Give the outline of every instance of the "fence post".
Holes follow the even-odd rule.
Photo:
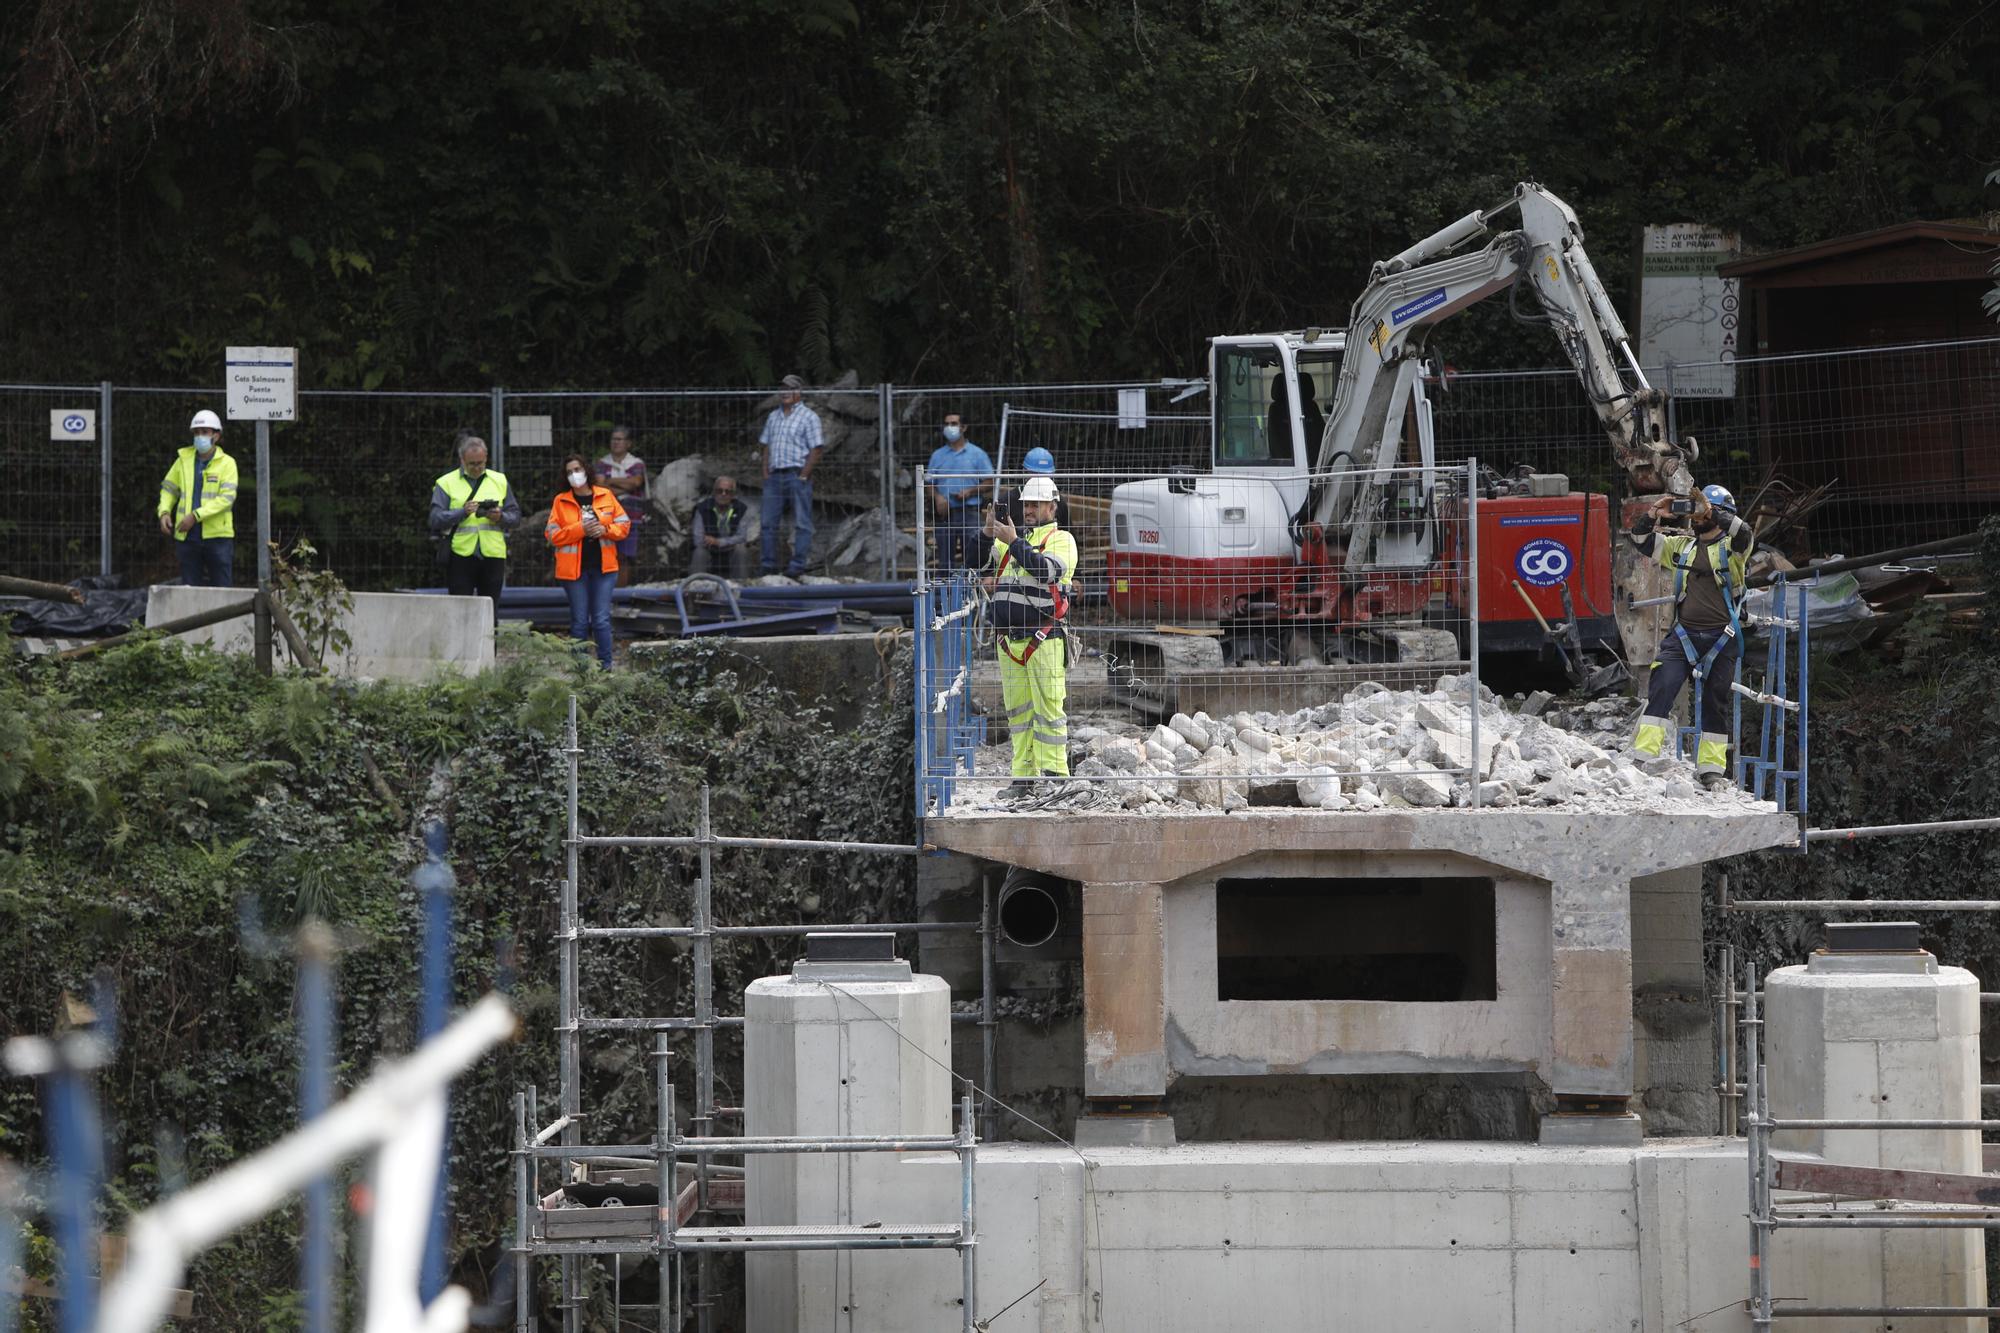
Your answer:
[[[99,431],[100,455],[100,551],[99,574],[107,576],[113,572],[113,456],[112,433],[113,383],[106,380],[100,384]]]
[[[897,539],[893,405],[894,401],[893,385],[885,382],[878,385],[878,442],[884,522],[882,537],[882,562],[881,577],[885,583],[895,576]]]
[[[490,391],[489,451],[492,466],[496,471],[505,472],[504,413],[504,389],[495,385]]]
[[[1666,425],[1669,441],[1678,443],[1680,437],[1678,429],[1674,389],[1674,363],[1669,360],[1663,369],[1666,416]]]

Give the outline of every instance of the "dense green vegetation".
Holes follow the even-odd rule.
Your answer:
[[[211,380],[227,342],[297,343],[310,385],[418,387],[768,382],[785,370],[917,381],[1179,371],[1215,332],[1341,321],[1368,264],[1532,175],[1575,203],[1622,303],[1636,226],[1688,218],[1738,226],[1755,245],[1781,246],[1914,217],[1976,216],[1986,207],[2000,52],[2000,11],[1965,0],[1764,0],[1751,4],[1331,4],[1297,0],[940,0],[501,0],[473,9],[372,0],[22,0],[0,16],[0,270],[39,279],[0,283],[0,362],[11,379]],[[1486,356],[1470,327],[1452,335],[1461,365],[1515,364],[1549,350],[1530,340]]]
[[[533,1081],[554,1098],[554,936],[563,816],[560,729],[572,693],[583,715],[582,811],[592,832],[691,833],[699,785],[710,783],[717,830],[733,834],[908,841],[910,801],[882,796],[910,789],[906,689],[855,732],[837,733],[786,695],[720,669],[707,646],[690,645],[660,670],[600,673],[545,640],[489,676],[416,688],[260,677],[247,662],[162,642],[115,650],[87,663],[7,666],[0,675],[0,1031],[43,1032],[101,976],[116,996],[124,1031],[115,1062],[99,1079],[110,1137],[111,1216],[149,1202],[165,1177],[203,1178],[296,1124],[294,967],[281,945],[308,914],[331,921],[339,933],[340,1084],[348,1087],[413,1040],[422,907],[407,878],[423,854],[415,832],[427,814],[448,820],[457,885],[457,1000],[469,1002],[513,967],[526,1036],[460,1082],[453,1103],[455,1245],[466,1280],[491,1264],[512,1206],[508,1159],[514,1090]],[[911,909],[911,863],[738,851],[717,854],[716,913],[726,921],[865,920]],[[201,1260],[193,1279],[201,1328],[293,1327],[298,1215],[278,1214]],[[609,924],[686,922],[695,863],[690,853],[593,855],[582,901],[587,920]],[[677,948],[593,948],[583,991],[587,1010],[637,1015],[685,1008],[689,975]],[[588,1045],[586,1100],[608,1131],[650,1132],[652,1090],[640,1043],[608,1040]],[[0,1155],[37,1159],[44,1145],[31,1084],[0,1080]],[[777,941],[720,948],[716,992],[725,998],[791,958],[795,945]],[[281,948],[275,956],[242,935],[240,905],[248,902]],[[370,778],[364,754],[378,767],[394,808]]]

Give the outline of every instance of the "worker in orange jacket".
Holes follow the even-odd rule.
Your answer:
[[[630,520],[614,495],[608,488],[593,484],[587,461],[573,453],[563,463],[566,488],[553,498],[546,533],[555,551],[555,578],[564,590],[570,606],[572,638],[583,642],[595,638],[599,661],[607,670],[612,666],[611,601],[619,567],[616,545],[630,532]]]

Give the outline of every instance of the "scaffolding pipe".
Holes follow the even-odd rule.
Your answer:
[[[654,1144],[658,1206],[654,1209],[658,1289],[657,1297],[659,1333],[680,1328],[678,1293],[679,1272],[674,1261],[673,1231],[677,1212],[677,1175],[672,1145],[676,1136],[673,1102],[674,1090],[670,1078],[669,1036],[664,1032],[656,1033],[652,1053],[655,1067],[656,1129]],[[703,789],[703,814],[705,823],[707,788]]]
[[[637,849],[690,848],[704,845],[717,847],[838,853],[843,852],[860,852],[877,854],[916,855],[933,848],[902,844],[830,840],[720,836],[615,836],[603,835],[581,836],[573,832],[571,839],[573,847],[620,847]]]
[[[1899,912],[1948,912],[1961,911],[1984,912],[2000,911],[2000,900],[1896,900],[1736,899],[1722,904],[1726,911],[1795,911],[1829,913],[1890,911]]]
[[[526,1092],[517,1092],[514,1101],[515,1126],[514,1163],[514,1179],[516,1194],[515,1234],[512,1249],[514,1268],[514,1326],[517,1333],[530,1333],[530,1210],[531,1188],[529,1174],[531,1159],[527,1151],[529,1122]]]
[[[1882,1130],[1905,1131],[1962,1130],[2000,1130],[2000,1119],[1887,1119],[1875,1120],[1847,1118],[1843,1119],[1803,1119],[1769,1120],[1766,1127],[1775,1132],[1793,1130]]]
[[[712,875],[713,867],[710,789],[705,783],[700,791],[699,830],[703,842],[699,852],[699,872],[696,887],[693,951],[693,994],[696,1023],[696,1075],[694,1124],[698,1135],[707,1135],[712,1125],[714,1034],[712,931]],[[705,1252],[697,1260],[697,1333],[711,1333],[709,1292],[712,1288],[711,1260]],[[697,1210],[705,1213],[710,1207],[709,1160],[704,1155],[697,1163]],[[664,1051],[668,1036],[662,1031],[656,1033],[656,1049]],[[665,1282],[667,1275],[663,1255],[660,1281]],[[669,1198],[663,1182],[662,1204]]]
[[[701,933],[720,938],[755,938],[833,934],[977,932],[980,928],[977,922],[932,922],[843,923],[818,925],[717,926]],[[693,938],[699,933],[695,926],[677,927],[583,927],[577,932],[582,939],[655,938]]]
[[[1753,1333],[1769,1333],[1772,1315],[1772,1302],[1766,1252],[1770,1237],[1766,1203],[1764,1166],[1769,1133],[1762,1096],[1762,1062],[1759,1044],[1760,1020],[1754,961],[1745,960],[1745,1005],[1743,1021],[1744,1067],[1748,1081],[1747,1158],[1749,1179],[1751,1312]]]
[[[1808,829],[1804,835],[1807,842],[1832,841],[1852,841],[1860,838],[1954,832],[1982,831],[2000,829],[2000,817],[1855,827],[1844,829]]]
[[[578,1143],[580,1035],[576,1020],[579,998],[579,944],[576,932],[580,869],[579,824],[579,780],[580,742],[577,701],[573,693],[569,701],[564,750],[566,765],[566,821],[565,872],[559,909],[558,938],[559,996],[558,1028],[559,1058],[559,1116],[569,1122],[561,1133],[564,1144]],[[570,1256],[561,1259],[561,1306],[563,1333],[579,1333],[576,1263]],[[558,1163],[558,1180],[566,1182],[569,1172],[567,1163]]]
[[[1837,1306],[1815,1307],[1795,1306],[1773,1310],[1773,1318],[1866,1317],[1900,1316],[1907,1317],[2000,1317],[2000,1307],[1870,1306]]]

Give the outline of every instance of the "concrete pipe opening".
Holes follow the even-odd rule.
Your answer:
[[[1039,948],[1054,939],[1062,924],[1061,906],[1065,890],[1064,881],[1017,867],[1009,871],[1002,884],[997,911],[999,932],[1006,942],[1025,948]]]

